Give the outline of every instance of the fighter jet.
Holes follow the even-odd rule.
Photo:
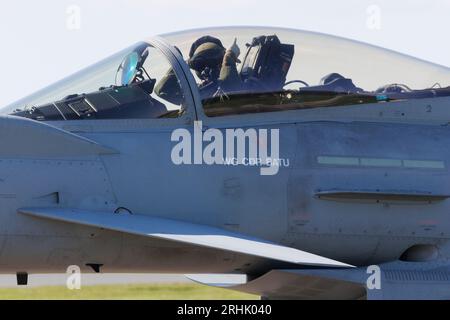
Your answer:
[[[1,110],[0,125],[0,273],[17,274],[18,284],[26,285],[29,273],[64,273],[69,266],[79,266],[82,272],[121,273],[184,273],[197,282],[259,295],[264,299],[450,299],[450,69],[389,50],[350,40],[307,31],[262,27],[231,27],[194,30],[164,35],[137,44]],[[243,275],[231,281],[229,275]]]

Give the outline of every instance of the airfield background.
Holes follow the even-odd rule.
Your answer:
[[[182,0],[61,0],[56,2],[52,0],[32,1],[28,0],[3,1],[0,13],[0,38],[3,42],[0,57],[2,64],[0,106],[4,106],[138,41],[152,35],[194,28],[225,25],[265,25],[287,27],[322,32],[359,40],[405,53],[446,66],[450,66],[450,41],[444,41],[443,35],[450,29],[450,0],[318,0],[314,1],[270,0],[229,0],[225,1],[197,0],[190,1]],[[86,275],[85,280],[89,284],[148,282],[182,282],[187,280],[179,276],[124,275]],[[30,275],[30,285],[64,285],[66,275],[44,276]],[[0,286],[14,285],[16,279],[12,276],[0,276]]]

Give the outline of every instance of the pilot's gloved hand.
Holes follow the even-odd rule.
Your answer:
[[[239,46],[237,44],[237,39],[236,37],[233,44],[228,50],[228,51],[233,53],[235,60],[237,63],[241,63],[241,60],[240,62],[239,57],[241,53]]]
[[[237,38],[235,38],[233,45],[226,51],[220,73],[219,79],[221,88],[223,92],[231,92],[238,91],[242,89],[242,81],[238,72],[236,64],[242,62],[238,59],[241,53],[239,47],[237,44]]]

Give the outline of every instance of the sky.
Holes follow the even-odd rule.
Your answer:
[[[284,27],[316,31],[340,36],[374,44],[450,67],[450,43],[447,38],[450,27],[450,0],[285,0],[111,0],[15,0],[2,3],[0,14],[0,38],[3,42],[0,53],[2,75],[0,79],[0,108],[11,103],[149,36],[200,27],[239,25],[251,25]]]

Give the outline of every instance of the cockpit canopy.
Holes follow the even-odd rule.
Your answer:
[[[182,116],[186,106],[186,96],[192,92],[200,97],[204,111],[207,116],[213,117],[238,114],[334,107],[350,105],[450,96],[450,69],[385,49],[337,37],[304,31],[272,28],[246,27],[237,27],[187,31],[161,36],[171,45],[166,48],[173,53],[171,59],[161,50],[148,43],[139,43],[99,63],[3,109],[3,112],[42,121],[62,120],[137,119],[174,118]],[[224,48],[215,51],[214,62],[219,52],[224,55],[222,64],[216,63],[221,70],[213,77],[194,68],[192,60],[193,52],[201,45],[198,41],[206,36]],[[180,57],[177,63],[192,71],[192,77],[187,79],[185,75],[173,66],[173,57]],[[189,87],[182,87],[181,77],[189,83]],[[208,59],[204,51],[200,59]],[[229,58],[240,52],[239,57]],[[202,65],[197,59],[194,65]]]

